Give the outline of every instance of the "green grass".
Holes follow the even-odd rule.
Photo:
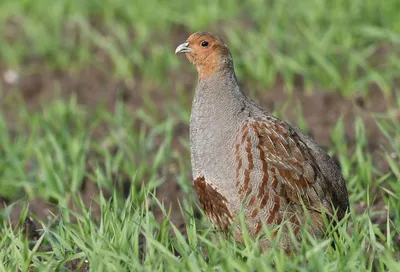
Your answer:
[[[76,96],[44,102],[33,111],[28,100],[24,102],[18,84],[10,88],[11,94],[4,96],[0,85],[0,198],[12,200],[0,213],[0,271],[67,271],[71,260],[87,261],[92,271],[372,271],[400,271],[399,244],[395,242],[400,233],[400,130],[399,119],[400,97],[395,102],[390,96],[400,68],[400,6],[396,0],[378,1],[309,0],[303,1],[194,1],[190,4],[181,0],[165,2],[151,0],[141,1],[111,0],[93,1],[9,1],[0,2],[0,70],[15,69],[22,77],[44,70],[76,75],[89,66],[105,70],[112,80],[142,82],[134,91],[144,102],[133,109],[121,100],[116,101],[112,111],[101,103],[95,107],[80,104]],[[283,91],[290,95],[295,89],[295,77],[303,76],[305,91],[311,93],[316,90],[338,92],[349,99],[359,94],[369,99],[371,85],[377,85],[387,98],[388,110],[372,115],[387,143],[371,154],[368,144],[376,141],[367,137],[368,129],[359,112],[355,112],[355,143],[347,142],[344,118],[338,117],[337,125],[333,126],[329,153],[337,155],[350,193],[351,210],[348,230],[344,224],[338,226],[339,235],[331,233],[327,238],[316,240],[304,233],[304,242],[297,245],[299,255],[288,258],[276,248],[265,254],[257,250],[257,241],[248,240],[242,245],[221,238],[206,219],[198,220],[195,215],[195,197],[191,187],[191,170],[187,139],[177,127],[187,128],[193,87],[183,87],[188,77],[195,84],[194,68],[173,54],[175,46],[192,31],[211,30],[223,37],[232,50],[238,75],[248,90],[267,90],[274,86],[277,77],[282,77],[284,85]],[[179,226],[174,226],[169,216],[172,211],[154,196],[165,182],[179,185],[186,195],[180,202],[188,240],[181,234]],[[34,198],[54,203],[54,216],[36,219],[27,206]],[[23,226],[29,216],[41,223],[37,241],[26,235]],[[79,194],[85,183],[93,184],[100,189],[88,205]],[[10,222],[9,216],[19,205],[23,206],[16,224]],[[160,222],[155,216],[154,207],[162,208],[164,219]],[[381,197],[387,209],[376,210],[374,204]],[[355,214],[354,207],[365,202],[366,210],[360,214]],[[124,181],[132,184],[127,198],[123,196]],[[305,127],[307,122],[297,108],[299,125]],[[380,160],[389,166],[384,171],[376,165]],[[100,207],[100,213],[96,215],[89,205]],[[162,103],[151,97],[155,94],[164,99]],[[254,92],[253,98],[261,97],[263,92]],[[376,215],[385,219],[378,225]],[[58,93],[58,89],[50,89],[45,92]]]
[[[28,241],[23,230],[17,227],[11,228],[5,218],[9,209],[4,210],[0,237],[2,270],[15,271],[18,267],[24,271],[53,271],[61,268],[68,261],[77,258],[88,261],[93,271],[120,271],[129,270],[162,271],[166,270],[213,271],[230,271],[235,270],[246,271],[250,268],[264,271],[274,266],[279,271],[303,271],[370,270],[374,267],[378,269],[395,271],[400,267],[394,253],[400,249],[394,243],[394,236],[400,234],[399,167],[394,161],[390,163],[393,173],[379,173],[370,162],[369,154],[365,152],[365,135],[363,123],[357,122],[357,144],[353,156],[340,157],[344,174],[348,182],[351,204],[363,201],[372,205],[372,188],[376,189],[384,195],[384,200],[393,216],[384,223],[387,230],[386,236],[370,218],[376,211],[367,210],[361,215],[351,213],[349,218],[352,234],[347,234],[345,226],[339,226],[340,238],[333,234],[325,239],[315,240],[305,235],[305,239],[310,240],[311,246],[305,243],[298,245],[300,254],[287,260],[283,253],[278,250],[262,255],[251,240],[244,246],[224,240],[209,227],[209,222],[196,220],[193,214],[193,202],[190,190],[181,211],[185,215],[188,242],[168,219],[168,210],[164,210],[165,218],[161,223],[156,221],[150,207],[163,206],[154,196],[153,192],[164,179],[162,174],[165,167],[179,161],[179,154],[171,150],[174,119],[167,119],[148,130],[145,125],[137,131],[133,125],[141,119],[134,119],[123,104],[118,104],[116,112],[110,113],[99,107],[94,115],[86,112],[72,99],[66,102],[54,101],[42,111],[29,116],[24,110],[13,127],[17,131],[30,131],[7,139],[7,129],[2,129],[0,184],[3,196],[12,197],[25,191],[28,198],[39,197],[56,202],[58,218],[50,218],[50,223],[43,223],[38,242]],[[77,195],[84,178],[88,178],[100,186],[112,190],[112,197],[108,200],[101,194],[92,200],[101,206],[101,218],[96,221]],[[112,177],[112,173],[127,174],[133,184],[128,199],[124,199]],[[398,155],[399,124],[394,125],[390,119],[380,120],[382,129],[389,137]],[[334,150],[346,155],[348,147],[341,137],[343,129],[340,121],[335,129]],[[190,166],[187,160],[178,165],[176,176],[183,176],[183,182],[189,185]],[[91,133],[101,123],[106,123],[110,129],[100,143]],[[88,156],[92,157],[93,172],[85,169]],[[68,204],[75,200],[79,213],[70,210]],[[155,139],[161,136],[161,149],[156,148]],[[24,222],[28,212],[22,212],[19,222]],[[117,151],[112,154],[106,145],[117,147]],[[28,165],[34,165],[29,172],[23,170]],[[336,251],[331,245],[331,240],[336,240]],[[393,160],[389,154],[385,153],[386,160]],[[141,187],[141,181],[146,181],[146,185]],[[140,157],[138,164],[133,163]]]
[[[151,0],[133,2],[126,0],[81,1],[77,0],[52,2],[47,0],[34,1],[3,1],[0,5],[0,25],[1,59],[9,65],[19,67],[26,57],[36,56],[44,59],[48,66],[75,70],[92,63],[100,66],[111,62],[114,76],[125,78],[139,75],[162,81],[168,78],[167,72],[172,69],[178,70],[178,60],[172,53],[177,41],[176,34],[179,26],[183,26],[187,33],[200,30],[214,30],[226,39],[235,57],[238,74],[266,88],[272,85],[278,74],[282,76],[288,89],[292,88],[295,74],[304,76],[306,88],[321,87],[340,90],[345,96],[357,92],[366,96],[368,83],[376,83],[385,93],[389,92],[399,67],[400,21],[398,17],[400,10],[397,0],[379,1],[356,0],[352,1],[337,0],[333,1],[309,0],[294,3],[290,0],[270,1],[252,0],[244,4],[239,0],[211,1],[193,1],[188,6],[184,0],[175,0],[171,3]]]

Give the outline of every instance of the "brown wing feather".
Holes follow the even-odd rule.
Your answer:
[[[326,213],[331,214],[330,206],[322,205],[329,202],[329,197],[326,193],[326,184],[308,148],[290,128],[285,122],[270,116],[255,117],[248,118],[237,132],[235,153],[237,162],[236,183],[241,199],[246,202],[247,207],[256,206],[251,215],[257,215],[259,209],[267,209],[267,223],[279,223],[282,215],[282,205],[290,203],[304,204],[307,209],[320,212],[323,206]],[[252,178],[252,174],[259,179]]]

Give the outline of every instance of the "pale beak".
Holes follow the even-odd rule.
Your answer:
[[[181,44],[176,48],[175,53],[175,54],[182,53],[192,52],[193,50],[193,49],[189,47],[189,42],[186,42]]]

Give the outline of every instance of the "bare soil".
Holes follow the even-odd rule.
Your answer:
[[[3,76],[8,68],[0,67],[2,93],[0,93],[0,105],[4,110],[10,123],[14,118],[12,109],[19,100],[15,97],[22,97],[23,101],[31,111],[40,110],[40,107],[55,98],[67,98],[74,94],[77,98],[78,102],[90,110],[100,103],[104,103],[111,111],[118,97],[122,97],[127,106],[132,110],[132,115],[142,104],[142,87],[144,83],[139,78],[135,78],[135,83],[118,80],[109,75],[109,69],[89,66],[77,73],[47,69],[39,59],[28,59],[24,71],[19,71],[20,77],[17,83],[13,85],[6,82]],[[379,156],[379,148],[386,143],[372,117],[373,113],[386,112],[391,105],[379,90],[372,85],[367,98],[354,97],[350,98],[344,98],[336,92],[329,92],[316,90],[312,92],[305,92],[300,84],[289,97],[277,79],[276,87],[268,90],[257,90],[257,99],[266,110],[275,110],[283,117],[294,124],[298,122],[297,104],[301,106],[303,116],[311,134],[322,146],[329,147],[332,129],[339,117],[343,116],[346,132],[347,141],[353,145],[356,141],[354,135],[354,117],[357,112],[365,121],[369,142],[368,150],[374,155],[375,163],[381,171],[389,171],[389,167]],[[57,212],[54,205],[42,199],[0,199],[0,208],[4,208],[19,200],[20,202],[12,211],[10,218],[17,226],[22,205],[28,203],[31,217],[46,221]],[[167,208],[172,207],[171,218],[175,225],[184,231],[184,224],[178,202],[183,198],[184,194],[172,175],[157,189],[157,195]],[[92,199],[100,193],[93,182],[85,181],[81,191],[81,195],[85,204],[92,209],[93,216],[100,217],[100,210]],[[173,88],[179,82],[189,92],[193,91],[196,80],[194,72],[186,72],[178,75],[172,71],[168,84]],[[151,95],[161,111],[165,113],[165,102],[174,100],[174,90],[167,95],[155,87]],[[188,128],[181,124],[176,127],[176,136],[188,137]],[[28,229],[25,222],[23,227],[28,230],[29,236],[34,236],[34,223],[28,221]],[[366,204],[359,203],[355,208],[358,213],[363,213]],[[383,209],[381,198],[377,197],[376,202],[376,209]],[[160,210],[155,208],[155,215],[160,221],[163,216]],[[77,266],[81,260],[70,262],[71,268]],[[177,142],[173,144],[179,149],[181,145]],[[381,224],[381,218],[377,218],[376,222]],[[84,271],[87,264],[81,263]],[[129,191],[129,183],[125,189]]]

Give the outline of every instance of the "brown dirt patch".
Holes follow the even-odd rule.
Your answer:
[[[34,111],[42,105],[55,98],[67,98],[73,94],[77,97],[79,103],[90,109],[103,102],[111,111],[118,97],[121,97],[126,104],[133,112],[143,104],[143,90],[149,91],[160,111],[166,113],[165,104],[175,100],[176,90],[167,94],[157,85],[153,85],[140,80],[140,77],[132,81],[117,80],[111,76],[106,68],[88,66],[78,73],[65,72],[48,69],[38,60],[27,60],[25,71],[20,71],[20,77],[17,83],[9,84],[2,78],[1,82],[0,105],[6,109],[14,106],[10,101],[15,101],[16,97],[20,96],[30,109]],[[284,92],[282,85],[278,84],[268,92],[260,91],[259,101],[266,110],[276,109],[287,120],[294,124],[298,123],[296,104],[301,105],[302,112],[310,132],[321,145],[330,145],[331,131],[340,116],[343,115],[347,139],[351,143],[355,143],[354,130],[354,117],[356,113],[364,119],[369,140],[369,148],[372,153],[383,143],[383,138],[372,116],[372,112],[386,112],[391,105],[384,98],[381,92],[372,87],[368,97],[362,99],[358,97],[346,99],[336,93],[318,91],[306,94],[300,87],[290,96]],[[173,176],[157,189],[157,196],[164,204],[167,210],[170,206],[172,210],[171,221],[184,232],[184,223],[179,206],[179,202],[184,197],[184,193]],[[30,213],[43,220],[56,212],[54,205],[40,199],[28,200]],[[177,82],[189,92],[194,90],[195,74],[189,71],[179,75],[172,71],[167,86],[173,89],[177,87]],[[85,204],[91,207],[94,216],[98,218],[100,209],[92,199],[100,193],[95,183],[86,181],[82,189],[81,195]],[[184,125],[177,125],[176,130],[176,136],[188,137],[188,128]],[[18,221],[22,205],[17,205],[10,217],[13,222]],[[157,219],[161,221],[163,217],[162,212],[156,207],[154,211]],[[176,140],[173,147],[182,151],[181,144]],[[5,67],[0,67],[1,78],[7,70]],[[388,165],[380,165],[380,169],[384,171],[388,169]],[[11,110],[7,117],[11,122],[13,118]],[[177,38],[184,39],[186,35],[178,35]],[[8,200],[8,205],[16,200]],[[0,202],[0,208],[5,207]]]

